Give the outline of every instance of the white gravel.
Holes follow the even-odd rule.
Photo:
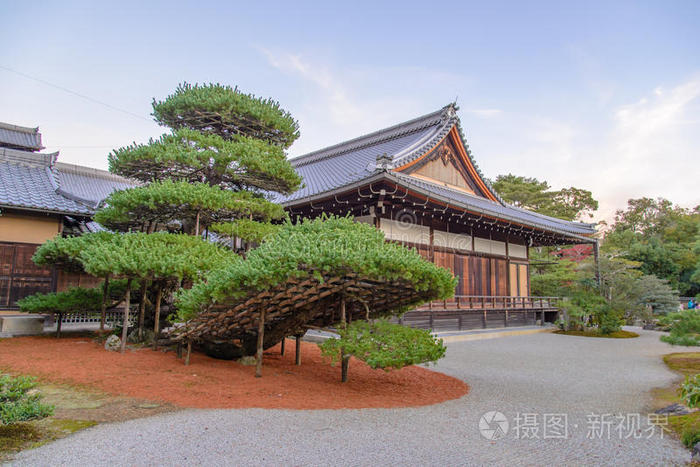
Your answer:
[[[644,430],[651,389],[671,383],[677,376],[665,368],[660,355],[679,350],[658,341],[659,333],[642,332],[640,339],[596,339],[544,334],[537,334],[449,344],[447,357],[438,365],[439,370],[465,380],[471,387],[470,393],[461,399],[429,407],[410,409],[385,409],[300,411],[251,409],[243,410],[191,410],[121,423],[97,426],[40,448],[20,453],[14,461],[16,465],[318,465],[455,464],[484,465],[674,465],[689,462],[690,454],[676,440],[656,435],[649,439],[620,436],[614,430],[595,439],[589,439],[587,415],[640,413]],[[503,440],[484,440],[477,427],[482,413],[495,410],[505,414],[512,427]],[[542,417],[544,413],[568,414],[568,439],[543,439]],[[516,413],[538,413],[539,439],[521,439],[512,428]]]

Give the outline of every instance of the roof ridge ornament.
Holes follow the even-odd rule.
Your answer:
[[[393,168],[393,158],[386,153],[379,154],[376,158],[376,169],[384,171],[388,171]]]

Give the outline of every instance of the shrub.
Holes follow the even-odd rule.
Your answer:
[[[676,313],[671,313],[665,317],[661,321],[666,326],[670,325],[670,335],[661,337],[662,341],[675,345],[692,346],[696,346],[700,345],[700,313],[694,310],[686,310]]]
[[[683,431],[681,437],[682,442],[687,448],[692,449],[700,440],[700,429],[696,428],[689,428]]]
[[[43,418],[52,415],[54,410],[54,406],[43,404],[41,401],[42,395],[35,391],[36,383],[34,378],[24,376],[18,377],[12,377],[8,375],[0,375],[0,423],[4,425],[9,425],[17,422]]]
[[[686,376],[685,382],[681,385],[680,389],[680,393],[681,397],[689,408],[696,408],[700,406],[700,374],[697,374],[692,377]]]
[[[373,322],[363,321],[354,321],[344,330],[339,330],[340,338],[331,338],[319,345],[323,356],[331,358],[333,362],[340,362],[343,357],[342,352],[346,355],[352,355],[368,364],[371,368],[388,370],[401,368],[405,366],[436,361],[444,356],[446,349],[441,339],[437,339],[431,335],[429,331],[411,328],[391,323],[385,320],[378,320]]]
[[[600,334],[607,335],[620,331],[622,326],[624,323],[624,317],[622,312],[614,309],[610,305],[605,305],[596,311],[594,315],[594,320],[598,327]]]

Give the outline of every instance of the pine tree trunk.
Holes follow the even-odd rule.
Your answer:
[[[262,368],[263,352],[264,332],[265,310],[264,308],[260,310],[260,315],[258,327],[257,345],[256,362],[256,370],[255,377],[262,377]]]
[[[154,324],[153,349],[157,351],[157,342],[159,331],[160,310],[161,306],[163,288],[158,286],[156,297],[155,309]]]
[[[100,325],[100,334],[104,334],[106,315],[107,302],[109,297],[109,286],[110,274],[106,274],[103,286],[104,288],[103,292],[103,296],[101,308]]]
[[[121,347],[120,351],[122,354],[125,353],[128,334],[129,318],[129,313],[131,294],[131,279],[127,280],[125,295],[125,306],[123,318],[123,327],[122,332]]]
[[[147,283],[145,279],[140,289],[141,295],[139,306],[138,329],[138,336],[140,342],[143,338],[143,332],[145,316],[145,311],[147,292]]]
[[[63,313],[58,313],[57,330],[56,334],[56,338],[60,338],[61,332]]]

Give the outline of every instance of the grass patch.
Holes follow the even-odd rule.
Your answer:
[[[553,333],[557,334],[577,336],[585,337],[608,338],[634,338],[639,337],[639,334],[629,331],[621,330],[613,332],[609,334],[603,334],[596,330],[590,331],[568,331],[558,330]]]
[[[4,454],[16,451],[27,445],[41,441],[43,432],[31,423],[18,423],[11,425],[0,425],[0,459],[2,459]]]
[[[169,407],[143,400],[105,394],[89,390],[77,386],[42,383],[37,388],[44,396],[44,401],[56,406],[54,417],[7,425],[0,425],[0,465],[21,450],[35,448],[104,422],[112,422],[142,417],[173,410]]]
[[[696,412],[686,415],[672,416],[668,418],[668,428],[670,429],[678,435],[681,441],[687,448],[692,449],[694,445],[700,441],[700,412]]]
[[[10,425],[0,425],[0,460],[5,460],[11,455],[24,449],[34,448],[55,440],[66,436],[82,429],[96,425],[96,422],[88,420],[58,419],[51,418],[47,419],[18,423]]]
[[[52,429],[58,430],[65,434],[71,434],[77,431],[97,425],[97,422],[90,420],[83,420],[61,419],[50,419],[48,421]]]
[[[663,360],[671,370],[678,372],[685,376],[691,376],[700,373],[700,352],[685,352],[681,353],[674,353],[663,356]]]
[[[671,416],[668,419],[668,428],[677,435],[683,444],[689,449],[693,447],[696,443],[700,442],[700,411],[685,415]],[[700,352],[686,352],[682,353],[674,353],[663,356],[664,363],[672,370],[684,376],[691,376],[700,373]],[[666,406],[675,403],[683,403],[679,395],[679,389],[680,381],[671,387],[658,389],[653,392],[658,405]]]

